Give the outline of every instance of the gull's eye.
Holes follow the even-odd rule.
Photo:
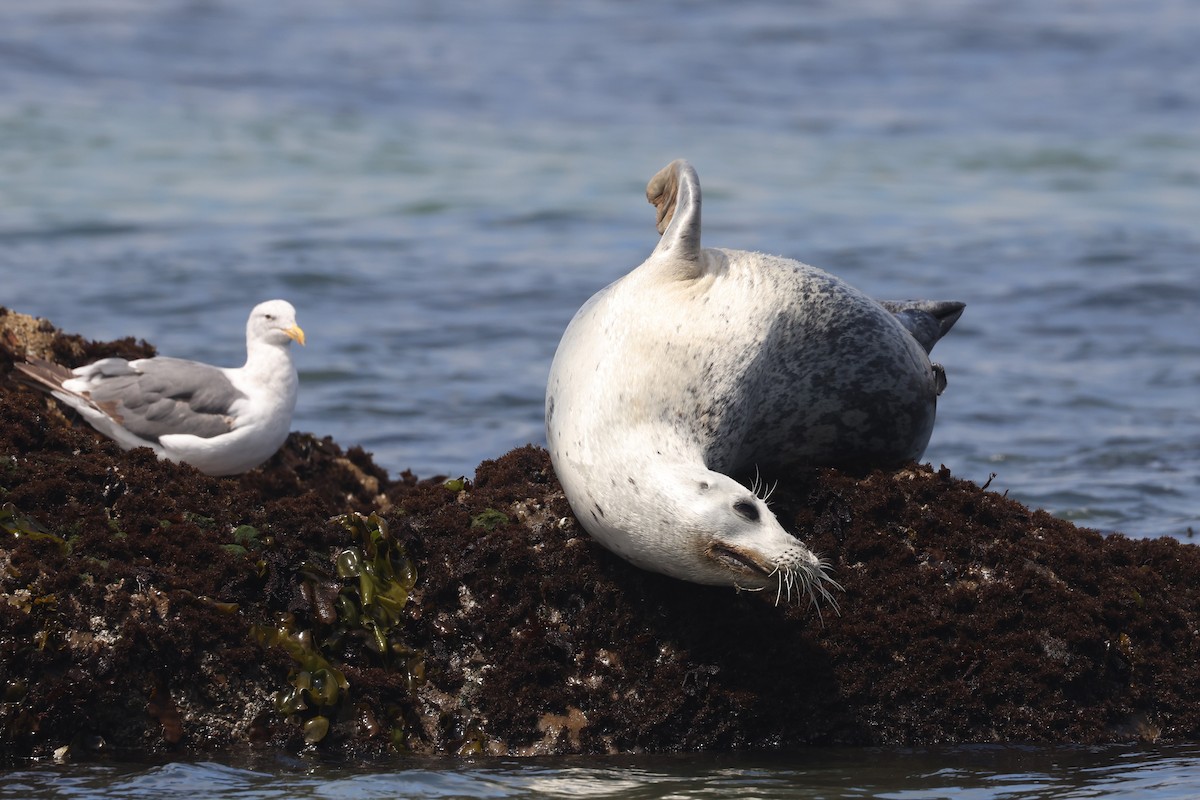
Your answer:
[[[739,500],[733,504],[734,511],[744,518],[750,521],[759,521],[759,511],[757,505],[747,500]]]

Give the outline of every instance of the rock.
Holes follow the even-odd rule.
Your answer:
[[[429,754],[539,754],[721,750],[805,745],[1194,740],[1199,737],[1200,549],[1174,540],[1135,540],[1084,530],[925,465],[855,476],[828,469],[782,476],[771,502],[780,519],[832,564],[840,610],[776,604],[774,595],[694,585],[638,570],[598,546],[575,524],[543,449],[527,446],[480,465],[472,482],[391,478],[361,450],[298,433],[263,467],[238,477],[214,479],[141,450],[126,452],[49,408],[55,404],[10,380],[11,362],[29,350],[70,364],[150,347],[130,341],[91,344],[9,311],[0,320],[0,761],[37,756],[197,754],[249,747],[311,748],[351,758],[370,758],[396,749]]]

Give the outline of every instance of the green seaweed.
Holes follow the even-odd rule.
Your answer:
[[[43,541],[52,543],[64,555],[71,551],[71,546],[65,539],[49,531],[32,518],[16,509],[12,503],[5,503],[0,508],[0,528],[16,538],[24,538],[34,541]]]
[[[353,543],[324,558],[315,555],[299,567],[300,590],[313,612],[312,627],[301,629],[295,617],[286,614],[273,626],[252,625],[252,633],[260,645],[284,649],[297,664],[288,676],[289,688],[275,693],[275,702],[278,712],[302,724],[304,740],[312,745],[326,737],[333,720],[348,709],[349,683],[335,664],[357,642],[384,666],[399,670],[410,692],[424,680],[424,658],[397,639],[403,612],[416,581],[416,570],[398,541],[389,534],[386,522],[376,514],[366,516],[354,513],[334,518],[351,535]],[[402,725],[389,728],[389,737],[394,744],[406,738]]]
[[[298,665],[289,673],[288,679],[291,689],[274,692],[275,709],[286,717],[307,716],[303,725],[305,740],[312,745],[320,741],[328,731],[330,714],[335,713],[344,693],[349,690],[349,683],[343,672],[333,665],[314,643],[311,631],[296,631],[295,618],[290,614],[282,614],[274,626],[251,625],[251,635],[260,646],[280,648],[289,654]],[[300,713],[311,710],[316,713],[306,715]]]
[[[334,559],[336,576],[344,582],[337,601],[340,622],[352,626],[360,626],[371,634],[367,644],[389,664],[393,655],[408,655],[406,647],[389,639],[401,618],[401,613],[416,582],[415,568],[400,545],[388,532],[386,522],[374,512],[369,516],[353,513],[337,518],[343,527],[362,544],[342,549]]]
[[[473,517],[470,524],[471,528],[481,528],[489,531],[501,526],[510,524],[510,518],[505,514],[492,508],[488,508],[479,514]]]
[[[233,542],[222,544],[221,548],[235,556],[244,556],[249,555],[251,551],[258,551],[269,541],[261,538],[259,530],[253,526],[244,524],[233,529],[232,534]]]
[[[206,530],[214,528],[217,524],[215,519],[190,511],[184,511],[182,515],[185,521],[195,524],[196,526]]]
[[[234,543],[245,549],[258,549],[262,544],[260,537],[260,532],[253,526],[244,524],[236,527],[232,533]]]
[[[106,507],[104,511],[107,526],[115,539],[125,539],[127,536],[126,532],[121,528],[117,518],[113,516],[112,510]]]

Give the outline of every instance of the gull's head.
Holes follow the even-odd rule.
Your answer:
[[[305,334],[296,321],[294,307],[287,301],[277,299],[260,303],[252,310],[247,325],[247,337],[251,340],[259,340],[284,345],[294,341],[304,346],[305,342]]]

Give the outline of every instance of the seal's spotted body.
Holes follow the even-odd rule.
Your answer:
[[[957,303],[901,303],[885,307],[826,272],[788,259],[734,250],[700,248],[700,189],[692,167],[678,160],[654,177],[647,194],[659,206],[661,241],[646,263],[598,293],[582,307],[566,330],[554,359],[547,391],[547,437],[554,465],[577,517],[593,537],[637,565],[693,581],[761,588],[797,580],[811,592],[824,578],[817,559],[782,528],[759,498],[726,475],[801,465],[890,466],[921,456],[928,441],[944,374],[927,358],[927,350],[956,320],[963,306]]]

